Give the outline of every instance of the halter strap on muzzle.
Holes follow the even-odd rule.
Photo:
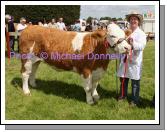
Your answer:
[[[119,44],[125,40],[127,39],[124,38],[120,38],[117,42],[117,44]]]
[[[106,38],[105,37],[104,44],[106,48],[107,48],[111,47],[109,48],[115,48],[117,44],[119,44],[125,40],[127,40],[125,38],[121,38],[116,42],[118,43],[116,43],[112,46],[110,45]]]

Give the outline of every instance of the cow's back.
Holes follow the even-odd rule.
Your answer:
[[[48,52],[51,50],[52,52],[56,52],[60,51],[64,53],[72,53],[73,51],[71,44],[72,41],[76,35],[76,33],[74,32],[67,32],[56,29],[44,27],[38,26],[29,26],[21,33],[20,40],[20,51],[25,52],[26,47],[27,49],[33,46],[33,45],[35,42],[34,49],[39,50],[39,48],[41,52],[44,51]]]

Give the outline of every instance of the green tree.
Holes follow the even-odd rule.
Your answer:
[[[117,18],[115,17],[110,19],[112,20],[110,21],[117,21]]]
[[[76,19],[78,19],[80,16],[80,6],[78,5],[6,5],[5,8],[5,14],[9,14],[13,16],[14,16],[15,22],[19,22],[19,19],[22,17],[24,17],[28,20],[26,21],[31,21],[35,23],[37,23],[39,21],[44,21],[44,18],[47,22],[49,21],[53,18],[56,18],[54,19],[58,20],[58,18],[62,17],[64,18],[64,22],[68,25],[74,23]]]
[[[86,23],[91,23],[91,19],[92,21],[93,17],[89,16],[86,21],[88,22]]]
[[[122,18],[118,18],[117,20],[122,21],[123,19]]]
[[[111,20],[111,17],[106,17],[108,16],[105,17],[101,17],[100,20]]]

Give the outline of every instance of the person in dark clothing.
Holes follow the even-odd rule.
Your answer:
[[[14,22],[14,18],[15,17],[11,16],[6,20],[6,23],[8,27],[8,32],[15,32]],[[9,39],[11,51],[15,51],[14,50],[15,36],[10,36]]]

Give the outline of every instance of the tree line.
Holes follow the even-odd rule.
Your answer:
[[[54,19],[58,20],[58,18],[62,17],[64,18],[64,22],[68,25],[74,23],[80,16],[80,5],[6,5],[5,8],[5,14],[9,14],[14,17],[14,22],[16,22],[18,23],[21,17],[25,17],[27,21],[32,21],[30,22],[37,23],[39,21],[43,21],[41,22],[47,21],[47,22],[51,21],[52,18],[56,18]]]
[[[115,18],[117,17],[112,18],[107,16],[105,17],[101,17],[100,20],[108,20],[112,21],[115,20],[120,21],[118,20],[123,20],[123,18],[119,17],[121,18]]]

